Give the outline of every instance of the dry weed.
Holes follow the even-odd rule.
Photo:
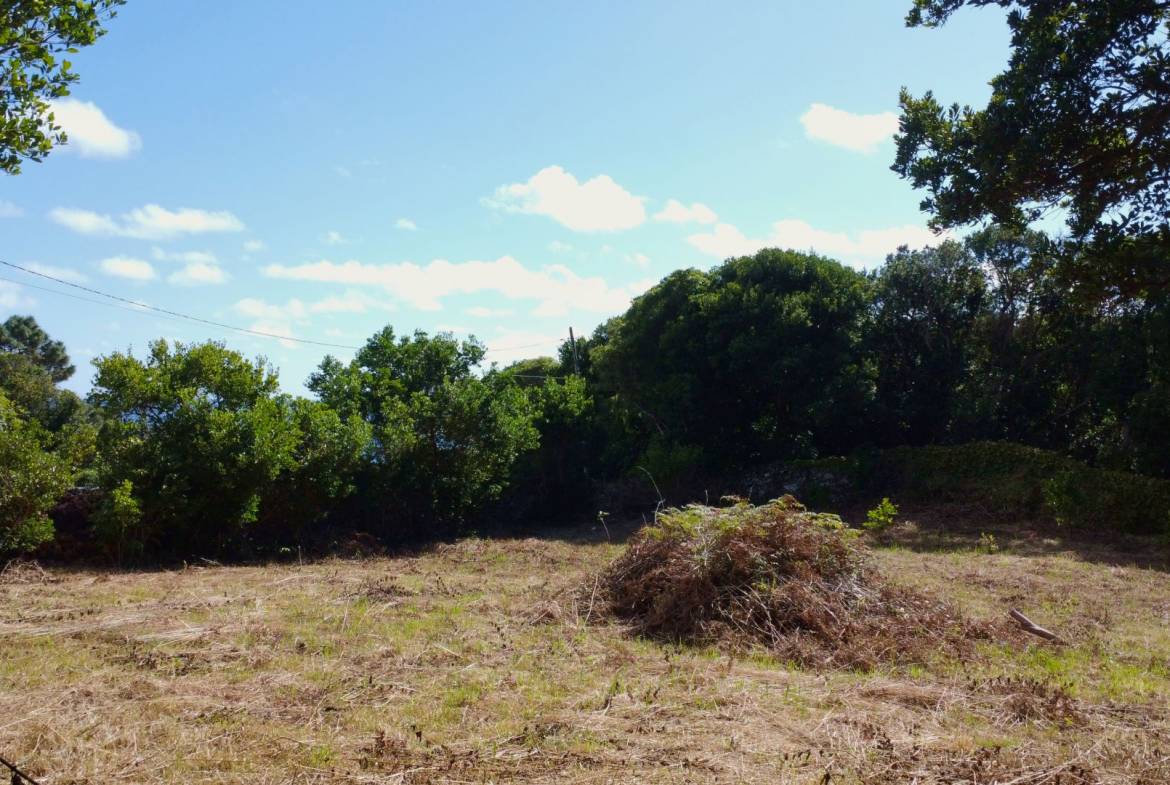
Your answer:
[[[942,652],[963,654],[974,638],[987,638],[992,628],[965,620],[954,607],[923,593],[891,585],[870,566],[866,550],[836,516],[810,512],[790,496],[757,507],[738,502],[724,509],[698,505],[667,511],[633,538],[628,548],[600,577],[606,608],[640,634],[662,639],[704,643],[763,644],[780,659],[808,665],[870,669],[880,662],[915,662]]]

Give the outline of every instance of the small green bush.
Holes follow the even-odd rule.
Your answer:
[[[898,507],[887,497],[883,497],[880,503],[875,507],[867,512],[866,520],[863,524],[864,528],[871,531],[881,531],[890,527],[894,522],[895,518],[898,513]]]

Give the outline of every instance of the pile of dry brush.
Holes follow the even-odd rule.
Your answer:
[[[833,515],[811,512],[789,495],[757,507],[740,501],[723,508],[695,505],[667,511],[635,535],[626,551],[600,577],[599,591],[610,614],[629,623],[636,633],[661,639],[701,643],[721,642],[747,646],[763,644],[780,658],[804,665],[868,669],[881,662],[918,662],[941,650],[963,656],[974,639],[989,637],[992,627],[966,621],[947,603],[889,583],[871,567],[857,535]]]

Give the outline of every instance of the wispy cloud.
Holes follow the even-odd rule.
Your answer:
[[[412,219],[401,217],[396,220],[395,225],[397,229],[409,231],[416,231],[418,228],[417,224]]]
[[[168,261],[181,262],[191,264],[199,263],[206,264],[214,264],[218,261],[216,256],[210,252],[202,251],[170,252],[156,246],[152,250],[152,258],[158,261]]]
[[[36,272],[56,278],[74,283],[85,283],[89,278],[82,273],[74,269],[42,264],[35,262],[28,262],[23,265]]]
[[[669,199],[665,207],[653,216],[655,221],[673,223],[688,223],[711,224],[717,221],[717,214],[704,204],[695,202],[688,206],[675,199]]]
[[[137,239],[165,240],[184,235],[242,231],[245,225],[228,211],[208,211],[191,208],[179,208],[173,211],[151,203],[123,214],[118,219],[92,211],[73,208],[55,208],[48,213],[51,220],[80,234],[127,237]]]
[[[0,307],[11,309],[26,308],[36,305],[36,300],[26,295],[23,287],[17,284],[6,281],[0,281]]]
[[[225,283],[230,277],[222,268],[213,263],[195,261],[187,264],[180,270],[168,275],[167,282],[182,286],[215,285]]]
[[[149,262],[131,257],[115,256],[100,261],[99,266],[108,275],[141,282],[152,280],[157,277],[154,268]]]
[[[515,314],[515,310],[508,308],[490,308],[482,306],[474,306],[466,310],[466,314],[479,318],[501,318],[511,316]]]
[[[535,301],[534,316],[562,315],[572,310],[600,313],[618,313],[626,308],[633,297],[649,288],[653,281],[648,279],[621,286],[613,286],[601,277],[581,277],[562,265],[553,265],[534,270],[526,267],[509,255],[492,261],[472,261],[453,263],[446,260],[435,260],[424,266],[409,262],[394,264],[367,264],[352,260],[344,262],[323,261],[293,266],[275,264],[262,268],[265,275],[277,279],[325,282],[362,286],[381,286],[390,294],[421,310],[441,310],[443,298],[456,294],[495,292],[509,299]]]
[[[0,218],[17,218],[24,215],[24,210],[14,203],[10,201],[0,200]]]
[[[805,221],[794,219],[786,219],[774,223],[769,234],[762,238],[750,238],[732,224],[720,223],[710,232],[690,235],[687,239],[692,246],[703,252],[720,259],[753,254],[766,247],[814,251],[840,260],[855,267],[864,268],[875,266],[901,245],[920,247],[937,243],[945,238],[934,235],[927,227],[912,224],[862,231],[854,234],[817,229]]]

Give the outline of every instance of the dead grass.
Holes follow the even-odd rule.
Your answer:
[[[468,540],[421,555],[260,567],[204,567],[176,571],[109,573],[22,568],[18,579],[0,580],[0,751],[46,783],[625,783],[629,782],[826,783],[1159,783],[1170,781],[1170,575],[1154,569],[1091,562],[1056,544],[1040,555],[974,550],[918,552],[895,536],[873,556],[880,569],[904,585],[942,595],[972,616],[998,617],[1013,605],[1072,641],[1068,648],[1037,641],[978,644],[975,657],[962,662],[944,653],[913,665],[881,665],[871,673],[793,668],[763,648],[730,656],[716,648],[662,644],[630,636],[622,626],[586,624],[590,601],[573,590],[622,552],[620,545],[576,540]]]

